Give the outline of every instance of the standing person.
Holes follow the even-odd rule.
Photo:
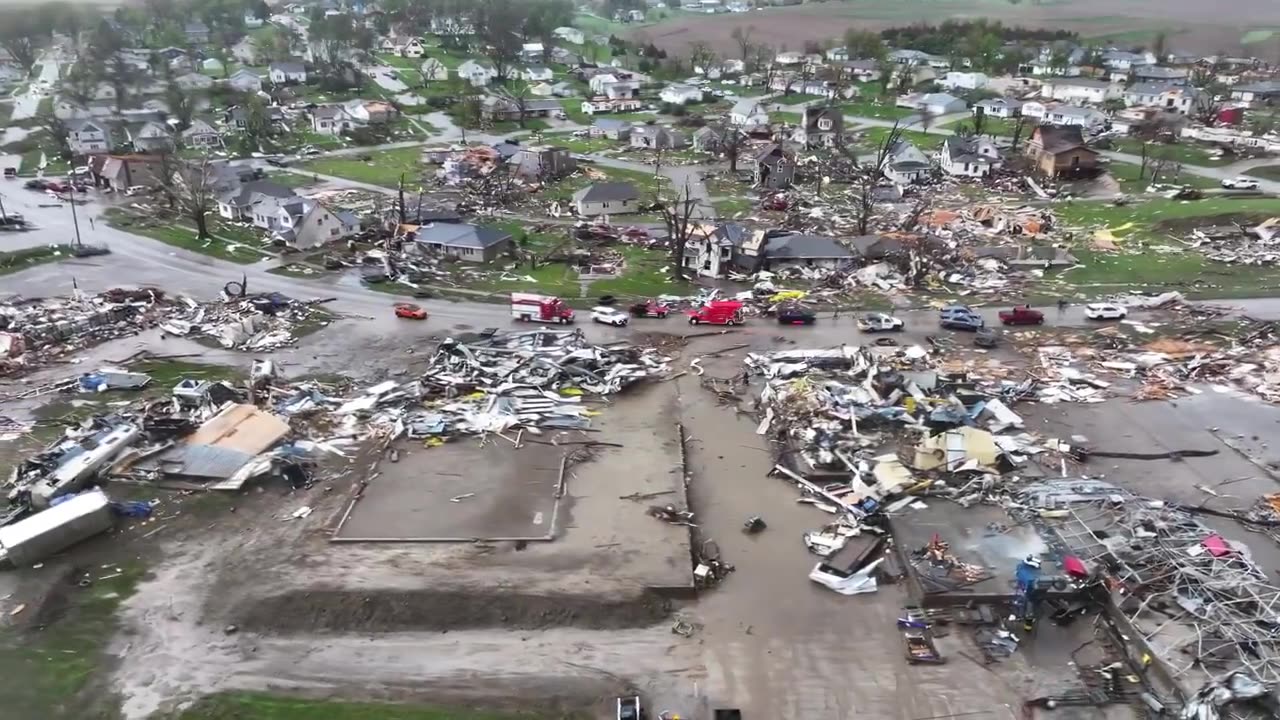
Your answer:
[[[94,220],[92,216],[89,219],[91,230],[94,230]]]

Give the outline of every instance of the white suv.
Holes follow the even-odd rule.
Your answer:
[[[1244,177],[1237,177],[1235,178],[1224,179],[1220,182],[1223,188],[1245,190],[1257,190],[1260,184],[1255,180]]]
[[[592,320],[599,323],[621,327],[626,326],[629,321],[629,317],[626,313],[611,307],[603,306],[592,307],[591,314]]]

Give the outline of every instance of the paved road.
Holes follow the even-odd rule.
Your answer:
[[[48,89],[54,87],[59,77],[59,62],[53,50],[42,53],[37,62],[41,67],[41,73],[28,87],[26,93],[14,96],[14,105],[11,120],[18,120],[30,119],[36,115],[40,101],[47,96],[36,92],[37,85],[42,81],[46,81]]]

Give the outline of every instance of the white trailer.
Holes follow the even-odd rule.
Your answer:
[[[0,559],[16,567],[30,566],[72,545],[109,529],[114,524],[109,498],[99,489],[93,489],[79,494],[22,520],[0,528]]]

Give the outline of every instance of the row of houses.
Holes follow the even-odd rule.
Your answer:
[[[291,247],[303,250],[314,248],[360,233],[360,220],[350,211],[331,209],[317,200],[299,196],[293,189],[268,181],[260,180],[246,183],[225,192],[218,199],[218,214],[226,220],[248,223],[272,235]]]

